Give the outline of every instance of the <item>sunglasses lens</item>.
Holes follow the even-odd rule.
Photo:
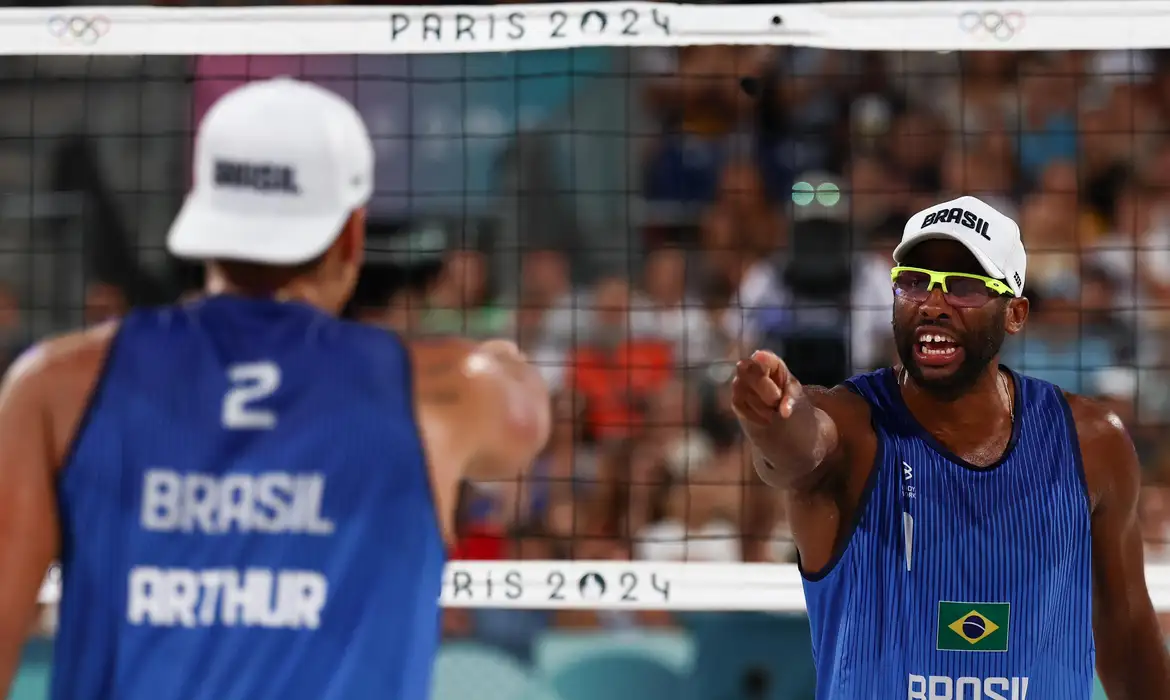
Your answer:
[[[925,300],[929,296],[930,276],[926,273],[914,271],[900,271],[894,279],[893,284],[895,295],[917,302]]]
[[[965,277],[950,276],[946,279],[948,292],[946,296],[949,302],[954,306],[970,308],[984,305],[997,294],[992,290],[981,280]]]

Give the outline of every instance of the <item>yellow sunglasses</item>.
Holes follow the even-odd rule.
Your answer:
[[[895,295],[916,303],[925,301],[936,286],[940,288],[948,302],[955,307],[973,308],[982,306],[992,299],[1004,295],[1012,295],[1012,291],[1003,281],[981,275],[965,273],[943,272],[914,267],[896,266],[890,271]]]

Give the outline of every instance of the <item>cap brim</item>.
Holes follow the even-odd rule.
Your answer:
[[[1007,281],[1005,272],[993,263],[984,252],[964,238],[946,230],[932,230],[928,229],[918,233],[911,238],[902,241],[895,249],[893,253],[894,261],[900,264],[908,253],[911,248],[925,241],[932,240],[952,240],[961,244],[972,254],[988,276],[998,280],[1003,280],[1008,286],[1013,287]]]
[[[178,258],[192,260],[230,260],[275,265],[294,265],[309,261],[324,253],[340,233],[343,225],[350,215],[349,210],[327,215],[287,217],[261,213],[247,214],[218,210],[205,204],[195,195],[187,199],[169,231],[167,246],[170,253]]]

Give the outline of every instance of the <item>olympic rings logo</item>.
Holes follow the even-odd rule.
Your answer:
[[[54,15],[48,20],[47,27],[49,34],[59,40],[62,44],[69,45],[79,44],[86,46],[92,46],[108,33],[111,27],[111,21],[106,17],[101,15],[89,16],[74,16]]]
[[[996,11],[966,11],[959,16],[959,27],[965,34],[981,37],[990,37],[1000,41],[1009,41],[1022,31],[1025,25],[1025,18],[1022,12],[1014,11],[1002,12]]]

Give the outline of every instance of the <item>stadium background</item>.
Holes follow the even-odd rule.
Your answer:
[[[540,365],[556,392],[557,431],[547,452],[523,483],[467,485],[456,557],[472,559],[600,559],[791,562],[794,554],[775,499],[754,481],[726,402],[730,362],[748,348],[775,347],[804,381],[830,383],[890,361],[888,256],[908,214],[959,192],[979,194],[1019,220],[1030,252],[1028,287],[1034,310],[1026,335],[1009,341],[1004,360],[1015,368],[1112,403],[1130,425],[1147,473],[1141,514],[1149,563],[1170,561],[1163,547],[1170,511],[1164,484],[1170,465],[1170,374],[1164,366],[1170,329],[1170,60],[1158,52],[875,54],[753,47],[690,47],[681,49],[585,49],[531,53],[353,57],[0,58],[0,351],[8,359],[45,334],[119,315],[133,305],[169,302],[197,289],[199,274],[168,259],[161,243],[187,185],[191,131],[214,98],[246,79],[291,74],[317,80],[355,101],[373,131],[378,151],[378,194],[371,210],[370,261],[351,314],[411,332],[514,336]],[[447,641],[436,671],[436,698],[581,698],[812,699],[807,623],[797,614],[486,610],[447,609],[443,622]],[[43,698],[55,611],[45,608],[14,697]],[[793,198],[796,183],[838,185],[842,200]],[[763,75],[764,96],[753,102],[738,90],[740,75]]]

